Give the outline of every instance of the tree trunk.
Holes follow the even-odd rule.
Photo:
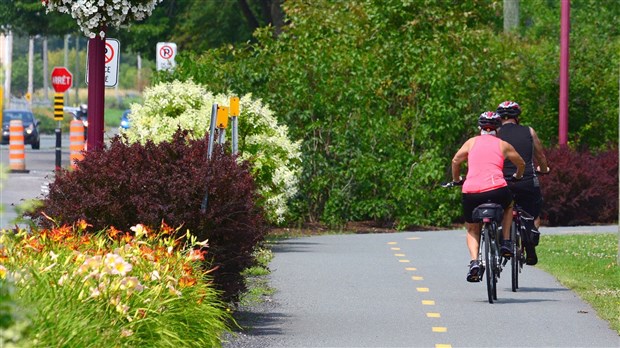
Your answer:
[[[44,35],[42,44],[43,66],[43,87],[44,97],[45,101],[49,101],[49,94],[48,96],[49,88],[49,78],[50,78],[48,70],[48,40],[46,35],[45,37]]]
[[[247,0],[238,0],[238,3],[241,8],[242,13],[246,19],[247,22],[251,32],[252,32],[259,27],[259,25],[258,21],[255,16],[252,12],[247,2]]]
[[[276,36],[280,35],[282,31],[282,27],[284,26],[284,13],[282,9],[282,0],[272,0],[271,5],[271,14],[272,24],[274,27]]]
[[[518,29],[519,23],[519,0],[503,0],[503,5],[504,27],[504,33],[514,32]]]

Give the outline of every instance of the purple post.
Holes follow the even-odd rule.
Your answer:
[[[102,149],[104,144],[103,140],[104,130],[104,114],[105,80],[105,38],[103,39],[98,35],[94,38],[89,39],[88,45],[88,117],[87,146],[88,151]]]
[[[561,28],[560,51],[560,85],[559,108],[559,135],[558,142],[560,146],[567,146],[568,120],[568,103],[569,81],[569,42],[570,20],[570,0],[561,0]]]

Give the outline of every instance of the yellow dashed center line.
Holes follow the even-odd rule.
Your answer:
[[[437,326],[432,326],[432,332],[439,333],[443,333],[447,332],[447,327]],[[400,259],[400,257],[404,257],[407,255],[403,253],[395,253],[394,256],[399,257],[398,262],[401,263],[410,263],[410,260],[404,259]],[[438,312],[427,312],[426,315],[429,318],[441,318],[441,314]],[[436,301],[432,300],[422,300],[421,303],[425,306],[434,306]],[[451,344],[439,343],[435,344],[435,348],[452,348]],[[427,293],[431,290],[427,287],[416,287],[417,292],[422,293]],[[423,281],[425,277],[415,275],[410,278],[415,281]],[[418,270],[414,267],[406,267],[405,270],[410,272]],[[397,247],[391,247],[390,250],[395,251],[401,251],[401,248]],[[410,237],[406,240],[417,240],[422,239],[419,237]],[[387,243],[389,245],[397,245],[397,242],[392,241]]]

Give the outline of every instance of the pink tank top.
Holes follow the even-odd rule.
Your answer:
[[[477,193],[484,192],[507,186],[503,173],[504,157],[500,148],[501,139],[491,135],[481,135],[476,137],[473,145],[468,154],[468,170],[464,184],[462,188],[462,193]]]

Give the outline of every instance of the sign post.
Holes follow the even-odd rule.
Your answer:
[[[56,145],[55,152],[56,156],[55,160],[56,170],[60,170],[61,166],[61,121],[63,120],[64,112],[64,94],[72,85],[72,79],[73,77],[69,70],[64,67],[54,67],[51,76],[52,85],[55,91],[54,102],[54,120],[58,121],[58,126],[55,130],[56,138]]]

